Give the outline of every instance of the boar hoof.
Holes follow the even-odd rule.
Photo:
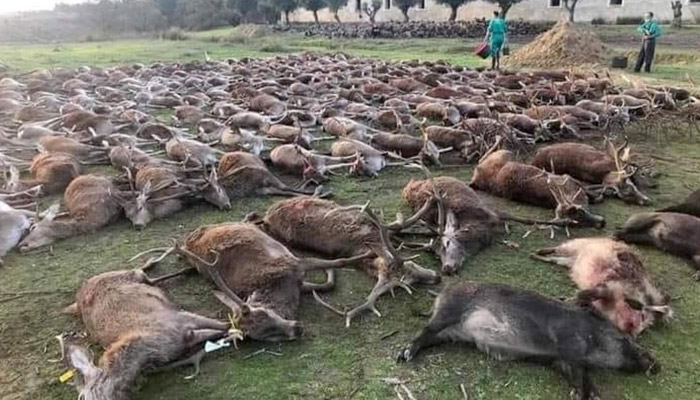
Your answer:
[[[596,389],[592,388],[590,390],[588,393],[584,393],[584,391],[580,389],[574,388],[570,393],[571,400],[601,400],[601,399]]]
[[[397,354],[396,361],[399,362],[409,362],[414,357],[412,356],[410,348],[405,348],[407,349],[403,349]]]

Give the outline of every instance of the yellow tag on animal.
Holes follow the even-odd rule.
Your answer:
[[[70,380],[74,377],[75,370],[71,370],[73,369],[69,370],[59,376],[59,380],[61,383],[65,383]]]

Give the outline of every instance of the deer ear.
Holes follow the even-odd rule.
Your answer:
[[[60,208],[60,203],[56,203],[52,205],[51,205],[44,213],[42,221],[50,222],[54,220]]]
[[[244,315],[248,314],[250,310],[247,305],[240,306],[232,299],[224,293],[219,291],[213,291],[215,297],[225,305],[235,312],[240,312]]]
[[[78,305],[77,303],[73,303],[63,309],[62,312],[64,314],[77,315],[79,312]]]
[[[65,358],[68,365],[76,369],[82,376],[88,380],[97,376],[100,370],[95,366],[88,351],[84,348],[76,345],[66,344],[65,347]]]

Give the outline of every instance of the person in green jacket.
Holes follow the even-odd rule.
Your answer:
[[[489,23],[484,41],[488,41],[491,49],[492,65],[492,69],[498,69],[500,66],[500,56],[503,48],[507,40],[507,26],[506,22],[500,15],[498,11],[494,11],[494,18]]]
[[[643,66],[645,72],[649,73],[653,61],[655,49],[656,40],[661,34],[661,30],[658,24],[653,20],[654,16],[653,12],[647,12],[643,23],[638,27],[638,31],[643,34],[642,44],[634,70],[639,73]]]

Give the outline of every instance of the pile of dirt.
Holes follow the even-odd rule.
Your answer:
[[[600,40],[594,32],[567,21],[561,20],[552,29],[538,36],[535,40],[513,52],[511,56],[507,57],[504,61],[506,65],[514,67],[551,68],[605,63],[613,55],[611,50]]]
[[[255,38],[259,38],[271,35],[273,33],[271,29],[265,25],[249,24],[242,24],[235,27],[232,32],[232,35],[238,37]]]

